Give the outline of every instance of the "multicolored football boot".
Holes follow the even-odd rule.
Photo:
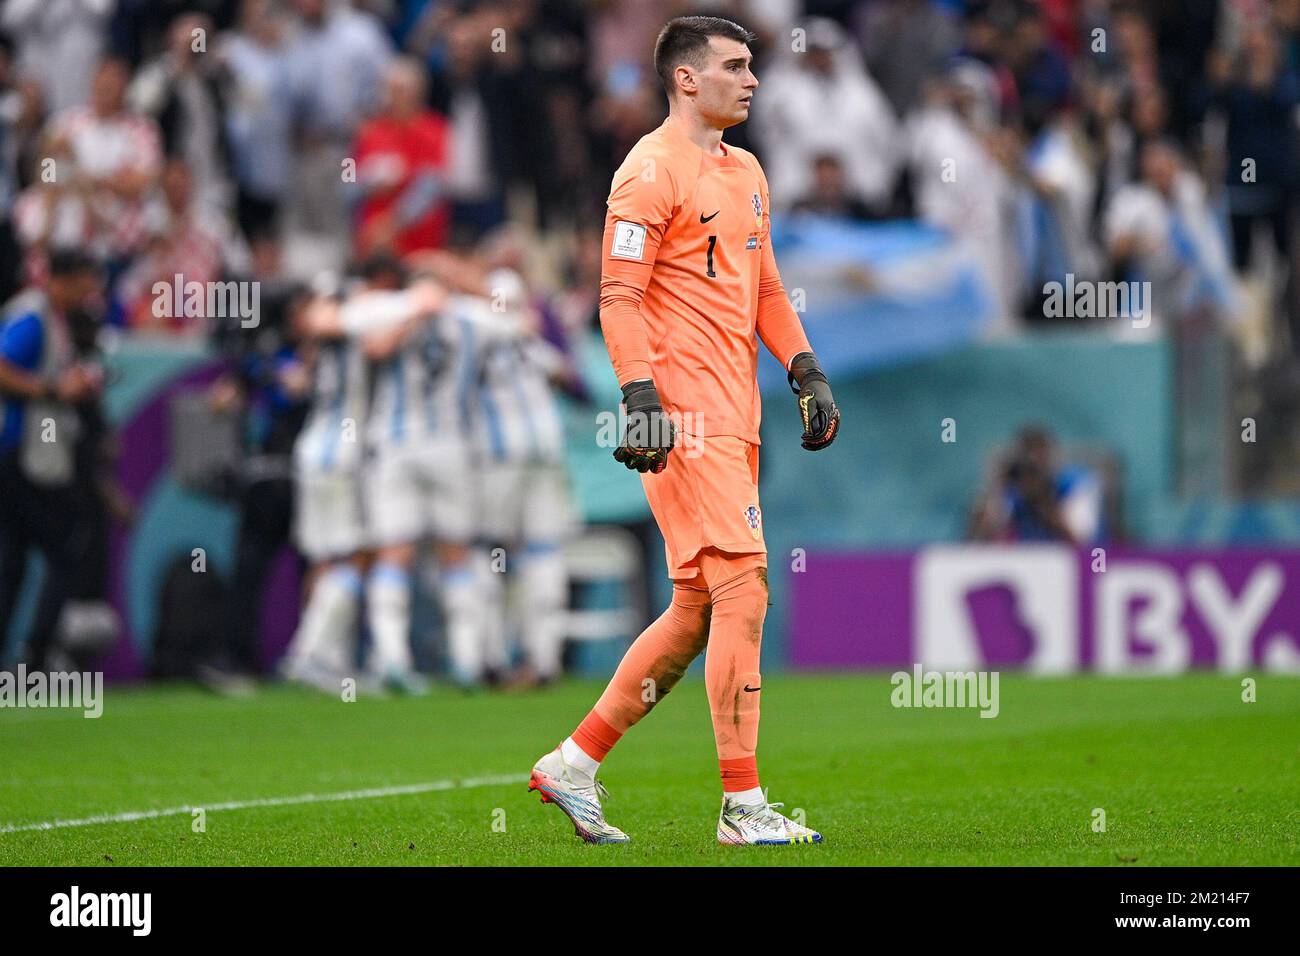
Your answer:
[[[764,791],[764,801],[758,804],[747,805],[732,801],[724,793],[722,807],[717,827],[717,838],[720,843],[728,845],[786,845],[822,842],[821,834],[789,819],[777,811],[784,803],[768,803]]]
[[[567,815],[574,825],[576,834],[587,843],[598,844],[625,843],[631,841],[627,834],[606,822],[603,814],[602,801],[608,799],[608,794],[603,785],[565,762],[558,748],[540,759],[532,769],[528,790],[540,792],[542,803],[553,803]]]

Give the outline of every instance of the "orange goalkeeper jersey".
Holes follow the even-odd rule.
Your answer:
[[[652,379],[667,411],[679,415],[686,432],[702,436],[734,436],[757,444],[761,411],[757,380],[757,334],[785,368],[797,353],[811,350],[801,324],[784,291],[769,240],[770,228],[768,184],[758,161],[747,151],[723,144],[726,156],[708,155],[669,120],[637,142],[613,178],[605,226],[600,315],[603,334],[621,386],[638,379]]]

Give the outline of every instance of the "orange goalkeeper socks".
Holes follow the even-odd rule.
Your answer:
[[[762,631],[768,600],[765,555],[719,556],[716,564],[701,554],[701,569],[710,581],[712,612],[705,676],[724,791],[730,793],[749,790],[759,786],[756,758],[761,696],[760,654]]]
[[[574,732],[571,738],[584,754],[598,765],[622,736],[622,731],[616,730],[592,709]]]
[[[756,756],[751,756],[732,759],[720,759],[719,763],[724,794],[735,794],[754,790],[760,787]]]
[[[760,647],[768,597],[765,553],[728,555],[708,548],[699,554],[700,575],[688,585],[675,584],[672,604],[630,647],[605,691],[570,739],[593,762],[590,769],[603,760],[626,730],[642,718],[674,686],[707,644],[705,678],[724,792],[733,794],[759,787],[756,757],[761,692]]]
[[[633,642],[601,697],[572,736],[580,748],[599,763],[625,731],[644,716],[673,688],[708,641],[710,615],[709,594],[704,590],[675,584],[672,602],[662,615]]]

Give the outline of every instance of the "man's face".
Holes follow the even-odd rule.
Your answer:
[[[1036,435],[1026,438],[1022,443],[1022,457],[1035,469],[1042,472],[1047,472],[1051,471],[1054,451],[1051,441],[1040,435]]]
[[[1144,178],[1159,191],[1167,193],[1171,190],[1178,170],[1177,159],[1163,144],[1154,143],[1147,146],[1142,155],[1141,163]]]
[[[718,128],[726,128],[743,122],[749,117],[750,99],[759,82],[749,68],[752,56],[747,46],[739,41],[711,36],[703,67],[692,72],[696,87],[696,105],[702,118]]]
[[[170,206],[175,210],[182,211],[188,208],[192,191],[192,179],[189,168],[182,162],[172,161],[165,167],[162,177],[162,185],[164,194]]]
[[[829,197],[838,197],[843,193],[844,185],[844,175],[842,166],[836,158],[822,157],[815,163],[814,172],[817,192],[821,195]]]
[[[407,116],[419,111],[421,104],[420,78],[408,69],[399,67],[391,69],[386,78],[385,103],[388,112],[400,116]]]
[[[49,277],[48,290],[50,298],[57,308],[65,312],[75,309],[93,309],[97,302],[99,291],[98,273],[94,270],[90,269],[66,275]]]
[[[323,19],[325,5],[323,0],[294,0],[293,6],[300,16],[311,23],[315,23]]]
[[[174,22],[169,35],[169,46],[172,53],[180,62],[186,64],[194,62],[198,59],[198,53],[195,48],[195,41],[197,37],[211,33],[211,26],[207,19],[200,15],[188,14],[180,17]]]
[[[1133,124],[1139,132],[1155,134],[1162,131],[1166,124],[1166,114],[1163,94],[1157,89],[1148,89],[1138,92],[1134,100],[1132,110]]]
[[[826,47],[811,47],[801,61],[805,68],[821,76],[831,76],[835,71],[834,51]]]
[[[122,105],[128,77],[124,65],[114,60],[108,60],[101,63],[93,77],[91,96],[94,107],[100,114],[109,114],[118,111]]]

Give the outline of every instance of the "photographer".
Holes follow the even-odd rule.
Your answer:
[[[208,395],[213,411],[238,410],[246,426],[242,431],[249,437],[238,473],[226,476],[226,490],[236,499],[240,516],[225,663],[241,674],[256,675],[261,669],[258,657],[261,605],[269,569],[278,552],[289,543],[294,508],[291,463],[293,444],[306,416],[309,376],[301,356],[297,324],[298,314],[307,300],[306,290],[282,277],[277,244],[268,235],[256,236],[251,243],[254,272],[251,280],[261,284],[262,313],[255,328],[245,329],[232,319],[215,328],[215,343],[229,362],[232,370],[214,383]]]
[[[968,537],[983,541],[1059,541],[1078,546],[1095,542],[1102,531],[1101,486],[1096,474],[1081,466],[1059,466],[1056,460],[1055,441],[1046,429],[1031,426],[1021,429],[1012,450],[995,465],[993,478],[981,494],[971,516]]]
[[[52,252],[46,289],[29,289],[7,304],[0,330],[0,400],[4,400],[0,431],[0,622],[10,623],[22,587],[29,548],[39,548],[46,561],[45,577],[26,649],[26,661],[32,669],[45,669],[64,605],[72,593],[89,545],[82,500],[76,488],[77,458],[82,422],[75,406],[99,395],[104,375],[98,363],[77,360],[74,330],[88,322],[91,309],[100,296],[101,277],[94,261],[78,250]]]

